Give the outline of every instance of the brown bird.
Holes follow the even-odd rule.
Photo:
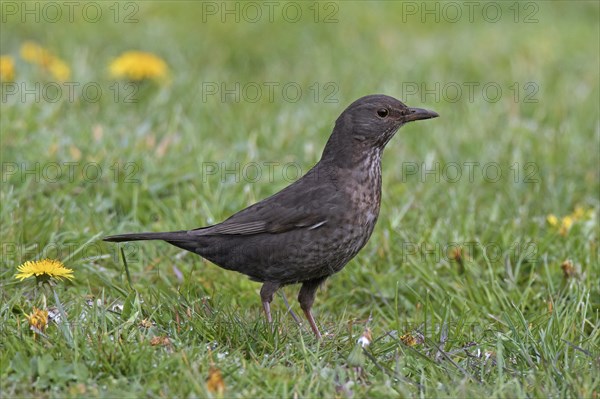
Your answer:
[[[283,285],[301,283],[298,300],[316,337],[322,337],[311,312],[317,288],[331,275],[341,270],[363,247],[371,236],[379,214],[381,194],[381,157],[383,149],[401,126],[408,122],[438,117],[437,113],[428,110],[408,107],[397,99],[383,95],[369,95],[356,100],[339,116],[319,162],[301,178],[279,192],[238,212],[219,224],[190,230],[167,232],[123,234],[106,237],[105,241],[163,240],[173,245],[195,253],[225,269],[240,272],[263,284],[260,293],[267,320],[272,323],[270,304],[276,291]]]

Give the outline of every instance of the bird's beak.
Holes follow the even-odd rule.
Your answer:
[[[424,109],[418,108],[409,108],[410,113],[408,114],[404,117],[404,121],[407,122],[419,120],[435,118],[439,116],[436,112]]]

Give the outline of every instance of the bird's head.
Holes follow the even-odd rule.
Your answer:
[[[438,117],[437,113],[429,110],[409,107],[400,101],[392,97],[384,95],[370,95],[361,98],[349,105],[336,120],[334,129],[324,149],[322,160],[331,159],[330,162],[349,167],[356,161],[358,161],[373,151],[381,152],[400,127],[406,123],[413,121]]]
[[[392,97],[384,95],[370,95],[358,99],[345,109],[337,120],[333,135],[338,135],[337,139],[348,143],[353,142],[352,146],[359,142],[359,147],[368,146],[383,149],[399,128],[406,123],[413,121],[438,117],[438,113],[424,109],[408,107],[400,101]]]

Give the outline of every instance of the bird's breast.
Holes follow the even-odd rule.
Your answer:
[[[378,218],[380,208],[381,192],[381,173],[380,152],[374,152],[365,155],[357,167],[353,168],[350,179],[345,179],[346,183],[345,189],[349,203],[350,212],[354,217],[349,221],[352,231],[349,232],[349,239],[354,240],[357,251],[364,246],[371,235]]]

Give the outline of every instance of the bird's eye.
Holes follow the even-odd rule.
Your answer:
[[[383,108],[377,111],[378,116],[382,118],[384,118],[388,116],[389,112],[387,109]]]

